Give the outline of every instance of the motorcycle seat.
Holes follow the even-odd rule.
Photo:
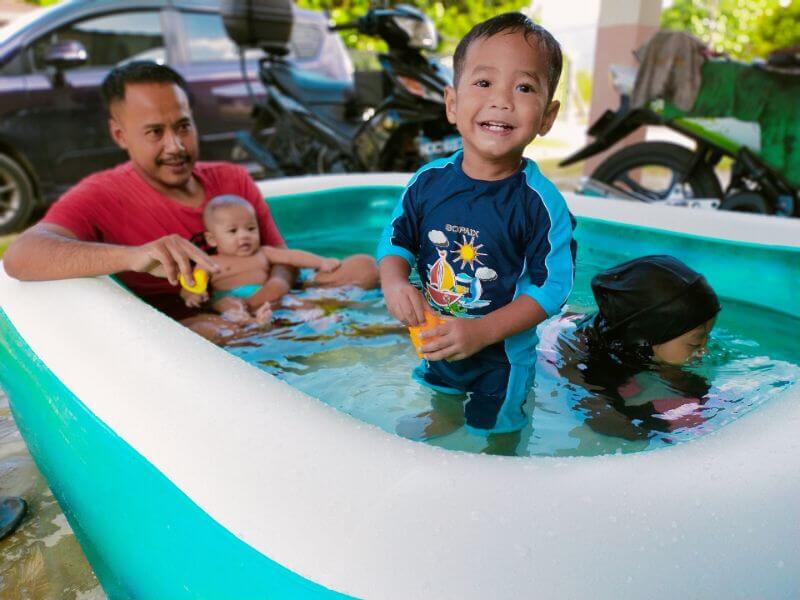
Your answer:
[[[332,104],[345,105],[353,102],[356,96],[354,86],[351,82],[332,79],[302,71],[287,65],[276,65],[272,71],[276,81],[283,91],[302,103],[307,104]]]

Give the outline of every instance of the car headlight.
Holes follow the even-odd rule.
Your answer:
[[[438,44],[438,37],[435,26],[431,20],[426,17],[421,20],[410,17],[396,15],[392,17],[396,25],[408,35],[409,39],[409,47],[417,49],[434,50]]]

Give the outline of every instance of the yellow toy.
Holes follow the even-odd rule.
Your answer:
[[[206,271],[198,268],[193,271],[193,275],[195,283],[193,286],[189,286],[183,274],[179,274],[179,283],[184,289],[192,293],[201,294],[207,290],[208,284],[208,275]]]
[[[422,341],[419,336],[421,332],[429,330],[445,322],[445,321],[433,313],[426,310],[425,317],[425,323],[419,326],[410,326],[409,329],[411,340],[415,348],[419,358],[423,358],[421,351]]]

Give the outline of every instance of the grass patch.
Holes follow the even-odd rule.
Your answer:
[[[0,259],[5,251],[12,241],[16,238],[18,234],[11,234],[13,235],[0,236]]]

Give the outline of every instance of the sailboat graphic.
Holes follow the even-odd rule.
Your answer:
[[[437,248],[439,259],[430,267],[429,274],[429,281],[425,287],[432,301],[437,305],[443,307],[447,307],[457,301],[463,296],[462,292],[457,291],[456,284],[456,279],[454,270],[447,260],[447,253],[446,249]]]

